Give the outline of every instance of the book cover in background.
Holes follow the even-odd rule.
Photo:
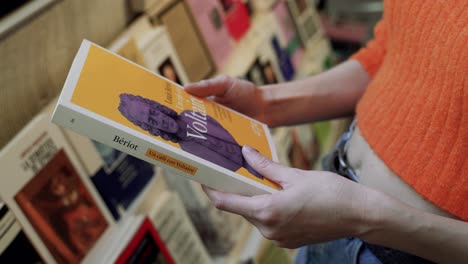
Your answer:
[[[232,41],[229,35],[227,28],[224,24],[224,13],[219,0],[186,0],[191,10],[192,14],[205,41],[207,47],[218,69],[223,67],[231,52],[233,47]]]
[[[153,71],[178,84],[187,84],[189,80],[179,57],[176,52],[167,33],[166,27],[161,26],[147,33],[146,37],[140,40],[140,46],[143,53],[148,68]]]
[[[175,263],[198,263],[209,264],[213,262],[197,232],[188,216],[183,204],[178,195],[173,192],[165,191],[158,196],[148,214],[149,218],[157,229],[162,239],[165,243],[171,255],[173,256]]]
[[[128,36],[122,36],[112,43],[110,47],[110,50],[117,53],[123,57],[138,64],[139,65],[146,67],[144,56],[141,52],[134,37]]]
[[[322,33],[322,29],[320,20],[319,16],[311,2],[306,0],[287,0],[288,9],[294,22],[303,46],[306,47],[312,42],[320,37]]]
[[[175,263],[166,246],[160,237],[160,236],[149,219],[142,216],[135,216],[133,220],[127,221],[128,224],[121,227],[127,231],[122,236],[118,238],[119,243],[113,256],[105,263],[126,264],[149,263],[156,264],[173,264]]]
[[[170,171],[163,174],[170,189],[177,193],[182,201],[193,224],[210,254],[213,255],[223,255],[228,254],[238,237],[239,217],[235,215],[216,209],[202,190],[200,185],[194,182],[184,180],[183,178],[170,175]]]
[[[231,36],[234,40],[239,41],[247,32],[250,26],[250,19],[247,7],[242,1],[238,0],[219,0],[222,5],[223,9],[225,13],[225,17],[224,22]]]
[[[145,189],[152,179],[155,173],[154,165],[141,160],[120,151],[116,150],[96,141],[94,141],[68,130],[63,129],[64,133],[70,144],[73,148],[99,193],[106,204],[108,209],[116,220],[120,219],[127,211],[134,201],[143,194]]]
[[[59,128],[50,124],[48,115],[41,113],[0,152],[0,166],[7,176],[0,186],[0,194],[4,201],[16,216],[19,222],[46,263],[55,262],[78,263],[84,260],[86,256],[111,224],[112,219],[73,152]]]
[[[275,4],[278,0],[249,0],[251,6],[255,13],[256,12],[269,12],[273,8]]]
[[[261,86],[266,84],[265,75],[263,70],[263,66],[260,62],[260,60],[257,56],[256,58],[253,62],[248,69],[246,73],[242,78],[248,80],[258,86]],[[274,75],[273,78],[274,76],[276,80],[276,78]]]
[[[300,62],[304,55],[304,50],[299,36],[295,26],[293,18],[292,18],[287,6],[286,1],[282,0],[277,3],[273,8],[273,12],[278,22],[278,26],[280,33],[281,37],[284,38],[285,42],[286,49],[291,58],[291,60],[295,68],[299,68]]]
[[[262,84],[261,79],[263,79],[264,84],[273,84],[282,82],[286,79],[282,72],[282,66],[285,66],[284,61],[288,55],[284,53],[281,46],[285,41],[279,34],[276,18],[271,14],[263,14],[255,17],[251,30],[248,35],[250,37],[249,48],[255,51],[256,58],[249,67],[246,74],[246,78],[257,84]],[[273,44],[273,39],[277,40],[282,56],[277,56],[275,52],[275,47]],[[288,77],[290,77],[292,69],[285,69]],[[259,73],[261,73],[262,78],[259,78]],[[279,61],[280,57],[283,61]]]
[[[33,246],[17,221],[15,217],[8,207],[0,202],[0,263],[44,263],[37,251]]]
[[[149,21],[149,17],[142,16],[131,24],[127,30],[122,34],[110,45],[109,49],[114,52],[150,70],[162,75],[167,78],[179,84],[188,84],[188,78],[178,56],[175,51],[170,39],[164,26],[152,27]]]
[[[156,4],[157,4],[158,1],[162,1],[160,0],[129,0],[130,8],[131,6],[132,10],[138,13],[145,12],[143,11],[147,10]]]
[[[282,72],[280,63],[273,47],[272,40],[276,35],[272,33],[273,34],[266,35],[261,39],[261,43],[258,47],[257,52],[261,70],[266,85],[272,84],[276,84],[282,82],[284,82],[285,78]],[[287,73],[290,74],[290,70],[287,70]]]
[[[120,57],[88,41],[84,41],[74,61],[60,98],[52,120],[56,123],[124,152],[149,162],[157,164],[171,170],[176,173],[216,189],[249,195],[273,192],[279,188],[276,184],[263,177],[251,167],[242,156],[241,149],[243,145],[249,145],[267,157],[276,160],[276,155],[269,131],[266,125],[207,100],[194,97],[186,93],[183,88]]]
[[[144,14],[140,15],[127,26],[122,33],[117,36],[115,40],[114,39],[110,45],[110,49],[118,48],[124,46],[127,41],[128,43],[128,38],[133,38],[137,42],[146,35],[153,29],[153,25],[152,25],[149,17]]]
[[[143,263],[166,264],[171,264],[175,263],[159,233],[149,219],[143,215],[131,215],[122,220],[118,228],[113,234],[113,240],[108,242],[106,247],[100,253],[91,263],[99,263],[132,264]]]
[[[160,5],[156,5],[151,9],[147,13],[150,19],[154,25],[164,25],[166,29],[178,57],[190,82],[196,82],[210,77],[216,70],[210,54],[199,32],[194,19],[186,2],[179,0],[169,0]]]
[[[290,57],[287,50],[282,47],[281,46],[277,36],[273,35],[271,39],[271,44],[274,50],[276,57],[278,61],[280,70],[285,81],[289,81],[293,79],[294,78],[295,70]]]
[[[276,55],[272,41],[273,38],[277,38],[280,44],[284,43],[283,39],[279,36],[278,30],[275,25],[276,21],[275,16],[268,14],[261,14],[254,18],[252,26],[236,51],[230,62],[222,72],[227,75],[234,76],[248,80],[259,86],[269,84],[274,84],[284,81],[284,79],[280,64]],[[289,70],[287,73],[291,74]]]

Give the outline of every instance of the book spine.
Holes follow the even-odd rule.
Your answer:
[[[154,208],[149,214],[155,226],[160,232],[162,238],[165,242],[176,263],[212,263],[208,253],[205,248],[189,218],[181,201],[176,193],[166,192],[161,195],[156,203]]]
[[[256,195],[276,192],[272,188],[226,170],[223,174],[215,169],[195,159],[191,159],[154,143],[143,139],[107,123],[84,114],[69,107],[59,104],[51,121],[64,127],[75,131],[90,138],[140,159],[169,170],[176,174],[187,178],[221,191],[236,193],[244,195]]]

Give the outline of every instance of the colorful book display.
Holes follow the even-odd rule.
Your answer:
[[[279,41],[277,36],[273,35],[271,39],[271,44],[274,50],[279,66],[279,68],[285,81],[289,81],[293,79],[295,72],[293,64],[287,50],[282,48]]]
[[[322,29],[319,16],[311,2],[306,0],[286,0],[287,2],[288,8],[294,21],[296,28],[302,43],[305,48],[308,44],[308,43],[313,41],[319,39],[322,34]]]
[[[280,68],[280,65],[274,51],[272,47],[271,39],[266,39],[259,47],[258,54],[262,72],[264,79],[266,85],[279,83],[284,81],[284,78]]]
[[[276,55],[274,47],[274,38],[277,38],[280,45],[285,42],[279,35],[276,25],[276,18],[272,15],[258,15],[253,21],[252,26],[242,42],[239,45],[231,56],[231,59],[221,73],[228,75],[246,79],[258,85],[272,84],[284,81],[284,76],[280,65],[285,65],[284,60],[289,59],[282,47],[280,51],[281,55]],[[284,72],[291,76],[293,69],[289,68]],[[282,59],[283,64],[280,63],[279,58]],[[286,66],[293,67],[290,64]]]
[[[250,19],[248,10],[246,6],[242,1],[238,0],[220,0],[224,11],[226,15],[224,21],[231,36],[234,40],[239,41],[244,35],[248,30],[250,26]]]
[[[273,9],[273,13],[278,23],[279,36],[284,39],[284,44],[280,42],[281,46],[286,50],[290,57],[291,61],[296,69],[299,68],[300,63],[304,55],[304,51],[300,37],[295,26],[294,21],[288,9],[286,1],[282,0],[275,5]]]
[[[123,57],[138,64],[139,65],[146,67],[146,65],[144,57],[140,50],[134,37],[133,37],[126,35],[119,38],[112,44],[111,43],[110,50],[111,50],[117,53]]]
[[[207,47],[218,69],[222,68],[226,62],[233,47],[233,44],[226,26],[224,23],[224,12],[220,3],[219,0],[186,0],[187,3],[195,20],[200,32],[204,39]]]
[[[240,77],[247,80],[248,80],[252,82],[258,86],[265,85],[266,83],[266,78],[264,72],[264,65],[261,64],[260,60],[257,56],[248,69],[245,75]]]
[[[210,101],[190,96],[179,86],[88,41],[84,41],[75,59],[66,82],[53,117],[53,122],[141,159],[169,169],[178,174],[216,189],[248,195],[275,192],[279,187],[255,171],[244,159],[241,152],[242,146],[249,145],[271,159],[276,159],[274,148],[268,128],[263,124]]]
[[[192,16],[190,10],[185,2],[180,0],[171,0],[167,1],[162,1],[146,12],[154,25],[164,25],[166,29],[171,41],[190,82],[193,82],[205,79],[212,75],[216,69],[209,52],[205,45]]]
[[[16,216],[19,222],[42,258],[47,263],[57,262],[64,263],[78,263],[85,261],[86,257],[96,243],[106,231],[113,221],[111,217],[78,160],[58,127],[51,125],[49,116],[43,113],[39,115],[4,148],[0,154],[0,166],[8,179],[3,181],[0,185],[0,194],[5,203]]]
[[[166,30],[165,26],[152,27],[147,16],[142,16],[129,26],[129,28],[110,45],[110,50],[150,70],[162,75],[167,78],[179,84],[188,84],[188,78],[171,42]]]
[[[292,65],[285,65],[284,59],[285,61],[289,57],[285,54],[280,46],[280,40],[278,30],[277,21],[273,15],[267,14],[268,15],[257,16],[253,29],[255,38],[253,43],[261,66],[265,82],[265,84],[273,84],[285,81],[281,66],[285,67],[286,66],[292,67]],[[290,75],[292,74],[293,69],[286,69],[286,73]],[[278,48],[280,55],[276,54],[275,48]],[[283,60],[281,65],[279,59]],[[279,47],[275,47],[276,43]]]
[[[215,209],[201,189],[200,183],[219,190],[247,195],[275,193],[280,187],[263,177],[248,164],[242,155],[242,146],[249,145],[272,160],[278,159],[269,130],[265,125],[210,101],[190,96],[180,85],[209,78],[218,70],[225,74],[247,79],[260,86],[278,83],[321,71],[324,52],[318,52],[329,47],[323,37],[319,17],[310,0],[252,0],[130,0],[129,5],[142,14],[109,46],[118,56],[88,41],[84,41],[75,59],[56,108],[40,114],[0,152],[0,166],[6,174],[0,186],[0,263],[213,263],[211,257],[228,255],[241,238],[239,231],[243,219]],[[309,169],[316,158],[316,143],[310,129],[295,127],[274,131],[283,140],[281,160],[300,168]],[[258,235],[241,253],[240,261],[256,263],[291,262],[288,253],[270,243],[249,247],[262,238]],[[66,129],[50,124],[50,115],[54,109],[53,121]],[[302,60],[306,49],[314,51],[307,59]],[[135,210],[146,202],[146,211]],[[135,216],[135,212],[146,216]]]
[[[162,27],[155,28],[144,37],[139,40],[139,45],[145,61],[147,68],[178,84],[186,84],[190,81],[186,73],[172,44],[165,28],[161,26]]]
[[[144,192],[147,185],[149,185],[155,173],[154,165],[141,160],[120,151],[111,148],[106,145],[82,136],[66,129],[63,130],[68,141],[75,151],[90,178],[115,219],[117,220],[124,216],[127,211],[130,207]]]
[[[182,202],[177,194],[173,192],[165,191],[158,196],[158,198],[154,201],[153,206],[148,213],[148,216],[154,225],[158,229],[162,239],[165,243],[170,253],[173,257],[176,263],[203,263],[209,264],[213,262],[191,221],[189,218]]]
[[[175,263],[173,258],[169,252],[159,233],[147,217],[139,216],[132,216],[121,225],[120,231],[124,231],[115,237],[116,243],[106,250],[112,253],[107,254],[107,258],[101,261],[103,263],[125,264],[130,263],[145,263],[168,264],[173,264]]]
[[[166,182],[170,189],[177,193],[184,204],[188,214],[200,237],[211,255],[222,255],[227,254],[234,244],[238,236],[238,232],[239,217],[216,209],[208,199],[202,190],[200,184],[190,181],[184,179],[176,176],[167,171],[165,175]]]

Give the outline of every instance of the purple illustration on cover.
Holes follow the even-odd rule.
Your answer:
[[[139,96],[128,94],[120,94],[120,104],[118,108],[122,115],[126,117],[129,121],[155,136],[159,136],[165,140],[174,142],[179,144],[183,150],[235,172],[242,167],[246,168],[250,173],[263,180],[263,177],[250,166],[242,156],[242,148],[228,131],[211,116],[201,113],[193,111],[184,111],[179,114],[170,108],[152,100]]]

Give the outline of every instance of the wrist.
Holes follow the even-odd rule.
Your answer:
[[[365,189],[365,191],[360,190],[361,199],[358,199],[359,206],[359,210],[356,210],[355,220],[355,225],[354,236],[359,238],[364,241],[372,243],[373,238],[383,229],[386,224],[386,217],[384,214],[388,205],[388,197],[384,194],[378,191],[363,186]]]
[[[258,106],[257,104],[258,114],[258,119],[270,127],[275,127],[281,125],[275,117],[277,116],[275,113],[275,95],[274,91],[276,85],[269,85],[263,86],[258,87],[256,92],[258,100]]]
[[[386,240],[389,235],[394,235],[394,232],[400,232],[404,233],[411,219],[411,213],[408,211],[406,206],[404,206],[396,200],[381,192],[371,189],[369,189],[368,195],[365,203],[365,207],[359,232],[360,233],[356,236],[365,241],[372,244],[386,244]]]

